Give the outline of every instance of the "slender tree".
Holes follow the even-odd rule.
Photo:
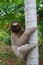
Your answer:
[[[26,28],[38,27],[37,26],[37,18],[36,5],[36,0],[26,0],[24,1],[25,3],[25,22]],[[38,40],[37,35],[38,37],[37,33],[38,34],[36,30],[31,36],[29,42],[30,44],[34,44],[32,43],[37,44],[37,46],[37,47],[33,49],[29,54],[28,52],[27,59],[27,65],[39,65],[38,58],[38,45],[37,42],[38,44]]]

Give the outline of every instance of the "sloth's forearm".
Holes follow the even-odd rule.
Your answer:
[[[34,26],[33,28],[27,29],[25,31],[18,41],[17,42],[18,47],[19,46],[27,43],[30,36],[36,29]]]

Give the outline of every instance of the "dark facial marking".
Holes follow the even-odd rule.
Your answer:
[[[12,32],[14,33],[18,33],[21,29],[20,25],[18,24],[20,23],[14,23],[16,22],[12,23],[11,28]]]

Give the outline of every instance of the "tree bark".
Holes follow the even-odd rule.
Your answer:
[[[37,26],[37,18],[36,5],[36,0],[26,0],[24,1],[25,3],[25,22],[26,28],[38,27]],[[27,54],[27,65],[39,65],[39,63],[38,59],[39,61],[38,56],[39,56],[38,53],[38,32],[36,30],[31,36],[29,41],[27,41],[31,44],[35,44],[33,43],[37,44],[37,47],[33,49],[30,53]]]

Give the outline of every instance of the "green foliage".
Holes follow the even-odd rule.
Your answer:
[[[37,12],[39,16],[38,28],[38,39],[40,44],[43,43],[43,0],[37,0]]]
[[[0,6],[0,17],[1,21],[3,18],[4,22],[5,20],[9,20],[10,22],[15,20],[19,21],[23,21],[24,19],[24,0],[19,1],[21,0],[16,0],[12,1],[14,0],[9,1],[11,0],[7,1],[8,0],[4,1],[5,0],[1,1]]]
[[[10,40],[11,42],[10,37],[10,35],[8,33],[1,29],[0,32],[0,41],[2,41],[8,44],[8,45],[11,44]]]
[[[23,29],[25,27],[24,23],[25,19],[24,14],[24,0],[0,0],[0,29],[2,29],[0,32],[1,37],[0,35],[0,41],[3,41],[7,43],[8,44],[12,43],[9,41],[11,41],[10,38],[10,24],[15,21],[19,22]],[[4,33],[1,33],[2,32]]]

